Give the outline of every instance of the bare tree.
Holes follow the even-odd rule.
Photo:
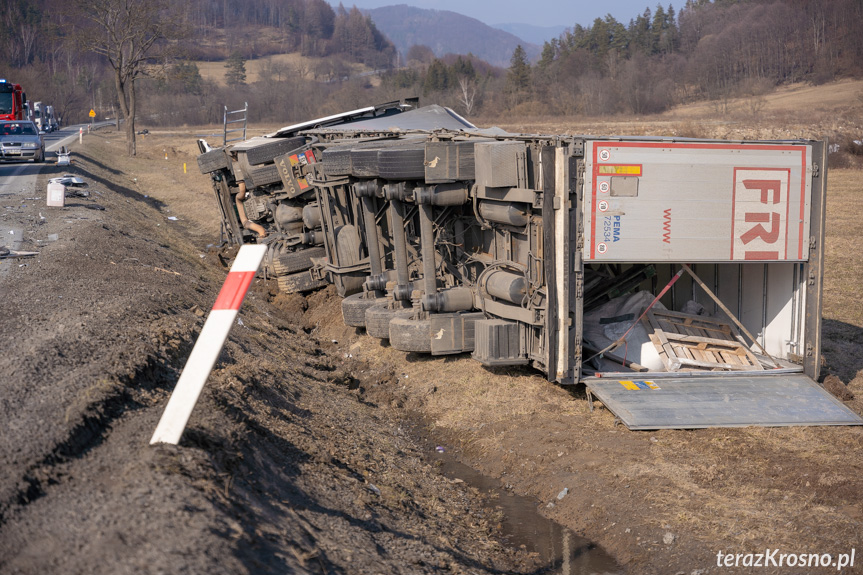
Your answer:
[[[135,123],[137,103],[136,92],[136,81],[170,62],[181,32],[167,12],[169,6],[167,0],[75,0],[74,5],[80,26],[75,33],[76,39],[83,48],[103,56],[108,62],[113,72],[117,97],[124,122],[129,156],[136,156],[136,140]]]
[[[477,92],[476,83],[474,79],[464,75],[460,75],[458,78],[458,89],[457,96],[459,103],[463,106],[466,116],[470,116],[473,114]]]

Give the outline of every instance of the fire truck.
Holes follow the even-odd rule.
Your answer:
[[[25,105],[27,98],[20,84],[11,83],[4,79],[0,79],[0,120],[26,120]]]

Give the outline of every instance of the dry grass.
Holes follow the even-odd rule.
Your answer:
[[[858,327],[863,327],[863,305],[861,301],[863,286],[863,220],[860,216],[860,207],[863,202],[863,172],[857,170],[835,169],[828,172],[828,181],[826,243],[826,273],[825,280],[824,317],[846,322]]]
[[[261,80],[262,72],[268,68],[281,72],[281,80],[294,79],[305,79],[310,80],[315,78],[315,72],[324,62],[325,58],[306,57],[297,53],[279,54],[256,59],[247,60],[245,64],[246,72],[246,83],[253,83]],[[195,61],[203,80],[213,81],[220,86],[226,86],[225,78],[226,70],[224,61]],[[356,74],[370,70],[362,64],[354,63],[349,65],[352,74]]]
[[[758,96],[759,105],[754,107],[751,96],[729,100],[727,112],[717,113],[715,102],[702,102],[676,107],[662,114],[637,117],[624,116],[603,118],[585,117],[508,116],[471,118],[475,124],[483,126],[497,126],[516,133],[568,134],[613,136],[617,135],[713,138],[736,140],[828,139],[832,142],[842,142],[863,137],[863,99],[859,95],[863,90],[863,80],[850,80],[822,86],[796,85],[782,88],[772,93]]]
[[[128,189],[160,203],[161,212],[165,219],[160,225],[182,226],[202,247],[210,243],[218,243],[220,226],[218,209],[208,177],[201,174],[197,164],[198,151],[195,136],[187,131],[154,131],[137,137],[138,156],[131,158],[117,154],[117,149],[124,149],[125,133],[116,131],[111,127],[94,132],[85,138],[84,145],[94,157],[111,158],[110,169],[119,172]],[[213,133],[205,128],[198,133]],[[177,221],[169,219],[176,216]]]
[[[801,83],[782,87],[770,93],[754,96],[744,96],[730,99],[727,103],[728,110],[734,114],[754,114],[773,115],[781,113],[799,114],[803,111],[807,114],[824,112],[831,113],[858,104],[858,95],[863,93],[863,80],[845,80],[826,85],[816,86]],[[716,104],[708,101],[695,103],[677,107],[665,115],[672,115],[676,118],[716,116]]]

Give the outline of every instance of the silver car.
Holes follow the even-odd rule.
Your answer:
[[[0,161],[22,161],[33,160],[39,164],[45,160],[45,148],[43,139],[35,123],[28,121],[0,121]]]

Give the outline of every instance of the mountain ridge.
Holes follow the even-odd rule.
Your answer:
[[[429,47],[438,58],[448,53],[461,54],[472,54],[492,64],[503,67],[509,67],[512,54],[518,45],[522,45],[531,60],[537,58],[541,51],[540,46],[526,41],[506,31],[495,28],[473,18],[452,11],[417,8],[403,4],[365,10],[376,26],[394,44],[401,54],[405,55],[412,45],[424,45]]]
[[[511,22],[509,23],[503,23],[493,24],[492,27],[510,33],[526,42],[542,46],[545,42],[558,37],[570,27],[562,25],[550,26],[540,26],[528,24]]]

